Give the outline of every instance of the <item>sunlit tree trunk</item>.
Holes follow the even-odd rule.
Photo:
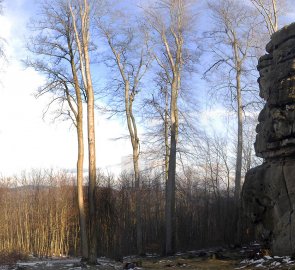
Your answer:
[[[83,105],[81,95],[81,90],[79,84],[77,73],[75,65],[74,55],[71,49],[70,53],[71,65],[77,102],[76,125],[78,144],[78,148],[77,171],[77,192],[78,200],[79,216],[80,232],[81,250],[81,254],[83,259],[87,259],[89,254],[88,253],[88,243],[86,215],[84,200],[83,182],[84,156],[84,147],[83,124]],[[68,45],[71,46],[70,40],[68,38]]]
[[[233,47],[234,51],[235,66],[236,78],[236,84],[237,106],[238,128],[238,135],[236,160],[235,181],[235,187],[234,198],[237,205],[239,204],[240,195],[241,187],[241,177],[242,169],[243,137],[243,110],[242,103],[241,82],[241,62],[239,56],[238,50],[237,41],[238,40],[234,39]]]
[[[89,49],[90,35],[90,3],[86,0],[77,0],[78,10],[78,17],[73,10],[73,6],[70,4],[70,8],[73,20],[73,26],[75,34],[75,38],[79,53],[81,74],[86,93],[87,101],[87,120],[88,142],[89,180],[88,190],[89,218],[89,253],[88,262],[91,264],[97,264],[97,230],[96,205],[95,195],[96,181],[96,158],[95,135],[95,126],[94,103],[94,92],[92,82],[90,67]],[[79,23],[79,27],[78,29],[77,23]]]
[[[89,62],[86,62],[88,67],[87,69],[87,79],[88,83],[87,98],[87,112],[88,134],[89,160],[89,186],[88,191],[89,213],[89,224],[90,228],[89,234],[90,238],[89,240],[90,244],[89,253],[89,262],[92,264],[96,263],[97,257],[97,232],[96,209],[95,191],[96,183],[96,158],[95,135],[95,128],[94,105],[94,95],[90,75]],[[85,58],[88,59],[88,57]]]

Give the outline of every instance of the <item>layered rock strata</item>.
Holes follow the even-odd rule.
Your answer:
[[[258,64],[260,95],[266,102],[265,106],[259,115],[259,123],[256,128],[257,135],[255,145],[256,155],[263,158],[264,162],[261,166],[251,169],[246,175],[242,193],[242,207],[246,215],[250,216],[252,220],[256,225],[256,234],[263,240],[269,243],[272,252],[276,255],[290,255],[295,253],[295,215],[294,211],[295,207],[295,24],[291,24],[277,32],[271,37],[271,41],[266,47],[267,54],[261,57]]]

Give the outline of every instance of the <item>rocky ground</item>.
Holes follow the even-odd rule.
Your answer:
[[[79,258],[54,258],[43,260],[32,258],[13,263],[8,263],[0,265],[0,270],[37,270],[35,269],[46,270],[52,269],[61,270],[78,270],[87,269],[92,270],[96,269],[115,270],[123,269],[152,270],[164,269],[183,270],[187,269],[202,270],[221,270],[244,269],[295,269],[295,258],[287,257],[270,256],[267,250],[262,249],[259,245],[253,245],[248,247],[227,249],[220,248],[204,250],[193,251],[182,253],[178,253],[174,256],[168,257],[161,257],[155,254],[149,254],[145,257],[139,257],[133,256],[124,258],[122,262],[115,261],[104,258],[99,258],[97,266],[88,266],[81,263]]]

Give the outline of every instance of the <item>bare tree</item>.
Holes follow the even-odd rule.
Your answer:
[[[243,148],[243,132],[244,112],[246,108],[247,102],[251,100],[251,93],[257,89],[252,87],[253,72],[252,61],[253,53],[252,49],[254,45],[255,36],[257,24],[256,13],[249,7],[240,1],[232,0],[222,0],[217,2],[213,1],[209,2],[209,7],[212,13],[214,24],[214,29],[205,35],[211,41],[214,63],[206,72],[205,75],[211,74],[209,79],[215,86],[214,91],[221,90],[227,92],[226,96],[237,115],[237,124],[238,128],[237,141],[235,179],[235,200],[237,205],[239,200],[241,187],[242,160]]]
[[[263,18],[268,31],[269,35],[272,35],[274,32],[278,31],[278,15],[279,15],[277,7],[277,0],[250,0],[260,14]],[[282,4],[282,0],[278,1]]]
[[[69,2],[69,7],[71,14],[75,39],[79,56],[82,81],[86,93],[87,105],[87,119],[88,141],[89,178],[88,194],[89,212],[89,255],[88,262],[91,264],[97,264],[97,229],[96,206],[95,198],[96,176],[96,158],[95,135],[94,95],[93,85],[91,76],[89,47],[90,45],[90,24],[91,6],[89,0],[74,0]]]
[[[195,20],[189,11],[193,9],[190,1],[170,0],[158,0],[152,9],[146,10],[147,15],[147,19],[157,38],[160,45],[161,49],[155,53],[155,57],[158,64],[168,78],[170,91],[170,138],[169,161],[168,177],[166,185],[166,207],[165,211],[166,215],[166,253],[170,254],[175,252],[175,204],[175,190],[176,168],[176,159],[179,125],[178,98],[181,87],[181,80],[183,71],[183,67],[188,51],[186,46],[188,42],[186,41],[187,34],[191,29],[191,23]]]
[[[69,246],[76,252],[78,251],[74,243],[77,239],[77,234],[73,232],[78,227],[77,210],[76,204],[74,198],[76,188],[65,172],[60,172],[33,170],[29,173],[23,173],[17,178],[15,177],[9,181],[11,186],[3,194],[3,188],[0,196],[1,204],[1,214],[2,218],[0,222],[1,238],[0,250],[1,254],[6,254],[18,250],[24,254],[34,253],[39,256],[51,256],[55,254],[61,254],[65,255],[69,254]],[[0,180],[2,185],[4,180]]]
[[[160,69],[154,76],[153,80],[155,83],[154,91],[150,91],[146,96],[143,101],[144,107],[142,112],[144,121],[148,124],[144,134],[145,138],[143,142],[145,149],[146,158],[148,158],[151,162],[151,166],[159,168],[161,172],[163,181],[166,183],[168,177],[170,145],[169,142],[170,130],[169,126],[170,112],[170,99],[169,90],[170,84],[168,80],[166,72]]]
[[[107,12],[108,16],[102,16],[97,18],[97,25],[105,38],[111,51],[112,55],[107,61],[107,65],[114,67],[112,63],[115,63],[115,71],[116,76],[114,79],[117,83],[114,91],[112,91],[112,99],[114,102],[114,95],[117,95],[119,99],[119,108],[121,102],[123,102],[125,115],[126,120],[133,152],[132,156],[133,160],[133,166],[135,182],[136,200],[136,212],[137,250],[138,254],[143,254],[141,206],[140,181],[140,170],[139,166],[140,146],[137,123],[134,112],[134,103],[141,89],[141,82],[152,59],[149,50],[149,43],[148,36],[143,27],[138,24],[133,27],[129,26],[134,23],[127,19],[127,15],[120,12],[112,5],[112,9]],[[118,90],[123,90],[119,94]]]
[[[84,92],[79,82],[80,78],[79,61],[76,56],[77,50],[74,40],[73,24],[70,11],[65,0],[58,0],[53,2],[45,1],[40,8],[41,17],[32,23],[31,28],[35,33],[28,45],[28,49],[33,53],[35,57],[26,61],[27,65],[46,75],[47,81],[39,90],[38,97],[47,93],[53,94],[46,112],[52,104],[59,104],[56,117],[63,117],[71,119],[77,131],[78,152],[77,163],[77,192],[79,212],[81,251],[83,258],[88,258],[88,250],[87,229],[86,216],[83,191],[83,168],[84,158],[83,125],[83,106]]]

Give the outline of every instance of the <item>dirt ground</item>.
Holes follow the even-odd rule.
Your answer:
[[[0,265],[0,270],[50,270],[78,270],[82,269],[97,270],[127,270],[131,269],[144,270],[192,270],[213,270],[256,269],[281,269],[285,270],[290,269],[295,269],[295,258],[272,256],[263,252],[259,246],[254,246],[237,249],[219,249],[194,251],[183,253],[179,253],[174,256],[168,257],[162,257],[154,255],[149,255],[145,257],[125,257],[122,262],[115,261],[105,258],[99,258],[97,266],[89,266],[81,263],[79,258],[54,258],[43,260],[32,258],[15,263],[11,263],[6,265]]]
[[[126,268],[126,263],[115,262],[111,261],[106,261],[96,266],[89,266],[83,265],[76,259],[53,260],[33,262],[24,262],[11,266],[0,266],[0,270],[34,270],[38,269],[43,270],[81,270],[85,269],[94,270],[117,270],[121,269],[152,270],[190,270],[216,270],[253,269],[284,269],[282,270],[291,269],[295,269],[295,265],[278,265],[270,263],[267,265],[257,264],[244,264],[240,261],[229,259],[225,260],[208,258],[204,259],[200,258],[187,259],[179,258],[163,258],[161,259],[146,260],[146,259],[141,260],[141,265],[134,268]]]
[[[189,269],[200,270],[216,270],[220,269],[223,270],[227,270],[236,269],[238,266],[238,262],[234,260],[227,260],[207,259],[178,259],[174,260],[161,260],[157,262],[152,263],[148,262],[143,262],[143,268],[152,270],[165,269],[170,270],[168,269],[179,270]]]
[[[194,259],[181,259],[169,258],[171,259],[149,260],[141,260],[141,265],[134,268],[128,268],[131,269],[136,269],[141,270],[147,269],[154,270],[165,269],[182,270],[186,269],[203,270],[214,270],[221,269],[227,270],[234,269],[238,266],[238,262],[234,261],[227,261],[211,259],[200,260]],[[24,262],[17,263],[16,265],[4,266],[0,266],[0,270],[37,270],[35,269],[46,270],[52,269],[59,270],[72,270],[87,269],[92,270],[97,269],[112,270],[126,269],[126,263],[114,262],[110,261],[101,263],[96,266],[87,266],[80,263],[78,259],[66,259],[62,260],[48,260],[44,261]]]

